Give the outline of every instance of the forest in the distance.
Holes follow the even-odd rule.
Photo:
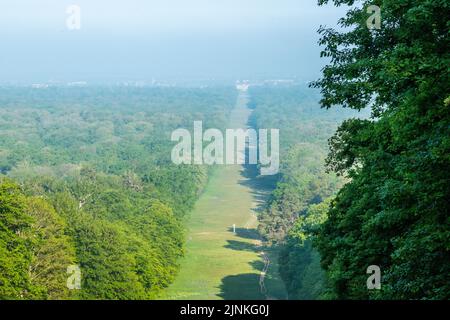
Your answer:
[[[361,1],[362,6],[356,8],[354,0],[319,0],[319,4],[347,5],[351,7],[339,23],[339,29],[320,27],[322,57],[327,59],[321,77],[308,87],[296,84],[250,85],[248,106],[252,111],[249,124],[256,129],[280,128],[280,171],[271,181],[271,194],[258,213],[257,236],[246,230],[243,235],[263,243],[255,248],[251,245],[242,246],[241,251],[259,251],[269,248],[279,256],[275,264],[290,299],[369,300],[448,300],[450,296],[450,75],[449,20],[450,4],[448,0],[379,0],[374,3],[382,8],[382,28],[367,28],[367,8],[373,1]],[[204,128],[226,129],[238,95],[234,87],[211,86],[202,88],[104,86],[35,88],[15,86],[0,87],[0,300],[91,299],[122,300],[159,299],[178,275],[186,243],[186,222],[216,167],[177,165],[172,164],[170,135],[176,128],[191,128],[194,121],[203,121]],[[67,266],[80,266],[82,277],[80,290],[69,290],[67,283]],[[381,272],[381,286],[374,290],[367,287],[369,266],[376,266]],[[270,277],[267,260],[256,262],[266,277]],[[233,226],[224,226],[224,233],[231,233]]]
[[[284,175],[267,210],[261,217],[261,229],[266,238],[282,248],[281,259],[286,267],[279,270],[286,282],[290,296],[300,298],[351,299],[427,299],[438,300],[450,298],[450,177],[450,103],[449,1],[399,0],[398,1],[363,1],[361,6],[348,11],[340,21],[340,30],[320,27],[322,55],[331,61],[323,70],[323,77],[310,85],[321,90],[321,106],[329,111],[336,109],[370,110],[370,117],[346,119],[329,140],[329,151],[325,161],[327,170],[337,175],[346,182],[337,189],[333,185],[334,178],[321,179],[321,168],[316,168],[314,179],[306,174],[295,175],[291,169]],[[382,281],[380,290],[368,290],[366,283],[368,266],[376,266],[382,271]],[[367,13],[365,9],[374,4],[381,8],[382,27],[370,29],[366,26]],[[318,4],[355,5],[351,0],[321,0]],[[316,161],[303,160],[307,165],[302,170],[313,172]],[[302,166],[301,157],[296,156],[290,167]]]
[[[174,166],[170,160],[171,149],[170,134],[175,128],[191,126],[194,120],[203,120],[206,127],[223,128],[228,112],[235,102],[236,94],[233,89],[203,89],[57,88],[38,90],[22,88],[2,88],[0,94],[0,169],[2,173],[0,188],[0,298],[5,299],[152,299],[174,279],[183,250],[184,236],[183,220],[192,207],[207,181],[208,168],[195,166]],[[83,273],[81,290],[67,290],[67,267],[71,265],[78,265]]]

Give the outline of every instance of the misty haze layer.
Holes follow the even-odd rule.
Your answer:
[[[148,81],[155,79],[212,79],[219,80],[281,78],[296,78],[307,81],[317,77],[324,61],[320,61],[316,33],[321,21],[328,21],[327,25],[335,25],[341,10],[329,7],[318,7],[315,1],[273,0],[166,0],[98,1],[19,0],[0,5],[0,36],[3,42],[0,57],[0,82],[76,81],[107,82],[135,80]],[[69,30],[66,25],[67,17],[66,9],[71,3],[81,7],[81,30]]]

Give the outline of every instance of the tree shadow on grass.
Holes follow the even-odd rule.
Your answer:
[[[220,288],[220,294],[217,295],[225,300],[262,300],[266,297],[260,292],[259,281],[259,275],[255,273],[250,273],[248,274],[242,274],[238,275],[228,276],[222,279],[222,283],[219,288]]]
[[[227,240],[227,244],[223,247],[233,250],[242,251],[254,252],[258,252],[260,249],[254,244],[247,242],[232,240]]]
[[[261,259],[249,262],[255,273],[248,273],[223,277],[220,287],[220,294],[217,295],[226,300],[252,300],[275,299],[286,299],[286,295],[284,285],[278,273],[278,254],[274,251],[265,249],[256,243],[251,243],[242,241],[228,240],[225,247],[234,250],[254,252],[259,253],[264,250],[266,252],[263,260],[261,255]],[[241,174],[242,178],[238,183],[249,188],[256,204],[254,211],[257,215],[265,208],[271,193],[274,190],[279,179],[279,175],[269,176],[259,176],[259,168],[255,165],[244,165]],[[260,240],[261,238],[257,230],[253,229],[237,228],[235,232],[239,238],[249,240]],[[246,157],[248,160],[248,148],[246,151]],[[265,272],[263,279],[261,272]],[[233,231],[231,227],[229,231]]]
[[[256,229],[252,229],[240,228],[236,228],[235,233],[237,237],[245,239],[254,240],[260,240],[260,236]],[[228,230],[229,232],[233,232],[233,228],[231,226]]]
[[[261,260],[257,260],[253,261],[249,262],[249,263],[253,268],[259,272],[262,272],[264,269],[265,265],[263,261]]]
[[[270,176],[260,176],[258,167],[255,165],[244,165],[240,175],[244,178],[239,181],[239,185],[240,184],[249,188],[253,198],[256,204],[256,208],[254,210],[257,215],[261,211],[267,206],[267,201],[270,197],[271,192],[275,189],[278,179],[278,175]]]
[[[241,172],[241,176],[246,180],[241,180],[242,184],[250,187],[253,189],[257,189],[266,191],[270,191],[274,189],[279,179],[279,175],[272,175],[262,176],[257,165],[245,164]]]
[[[220,286],[220,294],[217,295],[226,300],[263,300],[267,299],[272,300],[282,300],[287,299],[286,293],[284,285],[280,279],[277,270],[278,266],[275,262],[274,266],[271,264],[265,275],[263,286],[261,288],[261,273],[265,268],[265,264],[260,260],[255,260],[249,263],[255,271],[255,273],[248,273],[224,277]]]

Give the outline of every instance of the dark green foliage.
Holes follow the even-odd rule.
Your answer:
[[[31,226],[32,219],[24,213],[25,203],[25,199],[18,187],[9,181],[1,181],[0,184],[0,299],[21,299],[26,297],[31,290],[30,280],[28,274],[28,267],[31,262],[32,255],[30,250],[31,245],[24,234]]]
[[[71,297],[66,285],[66,271],[68,266],[74,263],[75,257],[73,244],[65,233],[66,227],[63,221],[56,213],[53,207],[45,200],[41,198],[27,197],[21,192],[18,186],[6,179],[0,179],[0,224],[1,228],[0,237],[0,299],[67,299]]]
[[[267,207],[259,217],[261,223],[259,229],[261,233],[266,239],[277,242],[284,239],[295,222],[307,209],[309,205],[319,203],[334,193],[340,184],[339,180],[335,176],[326,174],[322,168],[324,163],[324,153],[319,147],[305,143],[292,146],[290,150],[285,154],[282,169],[282,175]]]
[[[287,287],[290,299],[309,300],[321,298],[325,291],[325,286],[326,280],[325,273],[320,264],[320,255],[313,247],[313,238],[315,233],[322,223],[326,222],[330,201],[326,199],[324,202],[314,205],[310,205],[304,214],[300,215],[289,232],[285,240],[285,244],[280,253],[280,273]]]
[[[49,202],[42,198],[34,197],[29,197],[27,200],[26,213],[30,215],[34,221],[28,235],[32,242],[32,259],[29,268],[29,274],[31,283],[39,289],[39,293],[32,298],[37,299],[68,299],[73,296],[69,291],[67,287],[67,267],[76,263],[75,250],[73,242],[66,233],[68,228],[64,221],[57,213]]]
[[[276,187],[266,207],[259,215],[259,231],[268,242],[280,248],[280,272],[291,299],[321,299],[325,286],[325,275],[320,266],[320,256],[316,249],[312,247],[313,230],[324,221],[324,212],[328,204],[322,202],[334,194],[343,185],[343,180],[325,172],[325,161],[327,149],[327,139],[344,119],[359,114],[351,110],[343,112],[330,112],[320,109],[318,102],[319,97],[315,91],[298,86],[273,88],[251,88],[255,108],[253,122],[257,128],[280,128],[281,169]]]
[[[352,179],[339,193],[329,213],[329,218],[318,235],[317,244],[322,257],[322,263],[330,278],[332,297],[344,299],[380,298],[385,299],[448,299],[450,292],[450,218],[449,214],[450,182],[450,155],[449,69],[450,62],[449,31],[450,2],[432,0],[374,1],[363,1],[363,8],[353,8],[341,22],[341,26],[352,26],[351,31],[342,32],[322,28],[322,44],[326,45],[323,55],[331,58],[331,63],[324,69],[323,78],[313,85],[321,88],[323,95],[322,105],[327,108],[337,104],[357,110],[371,105],[373,116],[372,120],[353,120],[345,122],[330,141],[331,151],[328,160],[329,168]],[[372,4],[380,5],[382,12],[382,29],[369,31],[365,24],[365,8]],[[366,270],[369,265],[380,265],[383,275],[381,291],[369,291],[366,287]],[[355,1],[333,1],[336,5],[345,4],[353,5]]]
[[[170,140],[172,130],[181,127],[192,129],[194,120],[203,120],[205,128],[212,127],[223,128],[229,111],[235,102],[236,94],[234,90],[212,88],[208,90],[172,88],[167,90],[158,88],[130,89],[118,87],[113,90],[105,88],[90,88],[34,90],[23,88],[0,88],[0,171],[20,183],[21,188],[7,181],[0,184],[0,299],[154,299],[172,282],[178,270],[179,259],[183,254],[184,233],[182,222],[206,184],[208,171],[206,167],[172,165],[170,157],[173,144]],[[81,270],[81,290],[68,290],[66,270],[71,265],[78,265]]]

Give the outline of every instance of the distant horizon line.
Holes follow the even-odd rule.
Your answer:
[[[197,86],[214,85],[228,85],[233,86],[239,83],[248,83],[253,86],[264,85],[303,85],[308,84],[315,79],[308,80],[292,77],[293,78],[274,77],[276,78],[255,79],[249,78],[231,79],[216,79],[194,78],[190,79],[186,78],[163,78],[150,80],[134,80],[112,81],[103,81],[99,80],[95,81],[78,80],[70,81],[56,81],[52,80],[44,81],[0,81],[0,87],[28,87],[38,89],[42,89],[54,87],[85,87],[106,86],[129,87],[172,87],[193,85]]]

